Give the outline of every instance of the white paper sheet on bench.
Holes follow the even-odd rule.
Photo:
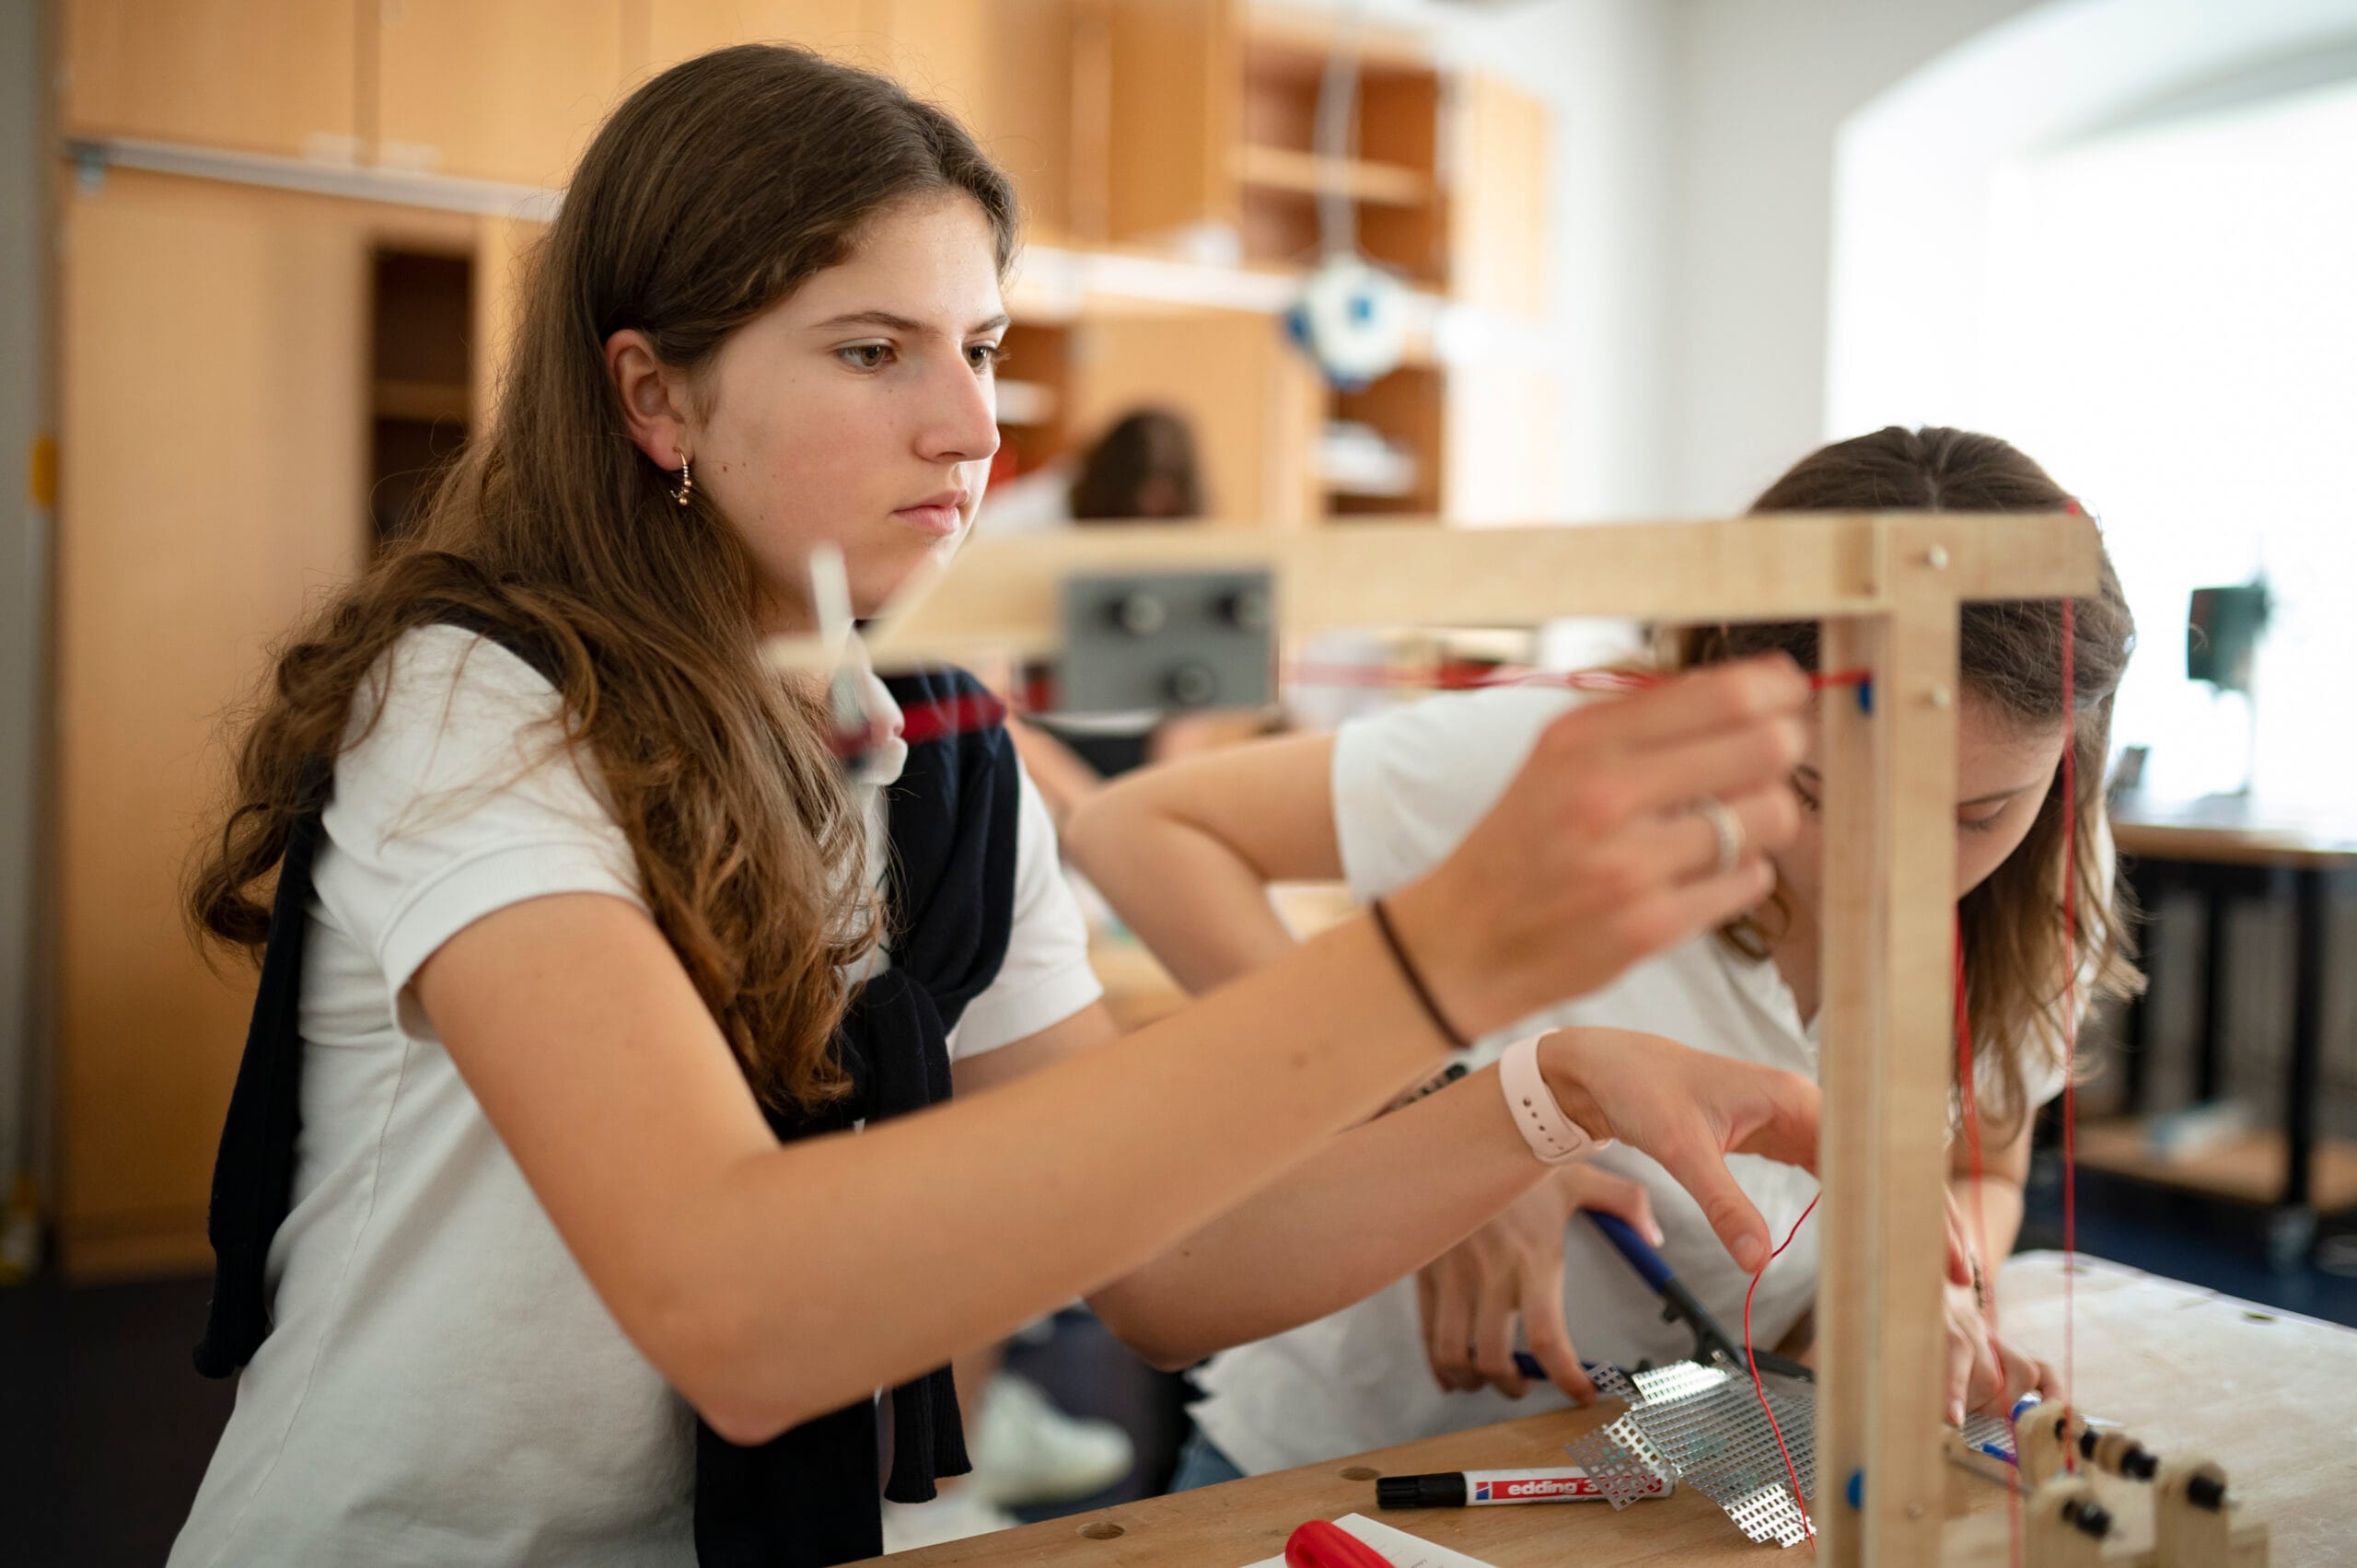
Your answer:
[[[1333,1522],[1345,1532],[1380,1551],[1397,1568],[1493,1568],[1484,1561],[1437,1545],[1385,1524],[1353,1513]],[[1250,1564],[1245,1568],[1286,1568],[1282,1554]]]

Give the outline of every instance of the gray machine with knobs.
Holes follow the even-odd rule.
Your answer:
[[[1265,569],[1085,574],[1067,577],[1063,588],[1063,646],[1059,680],[1059,711],[1079,714],[1155,710],[1178,712],[1266,705],[1274,699],[1273,582]]]

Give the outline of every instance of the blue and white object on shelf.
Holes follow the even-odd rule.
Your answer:
[[[1288,332],[1332,385],[1345,391],[1362,389],[1397,367],[1405,353],[1410,313],[1407,287],[1397,278],[1353,254],[1329,255],[1304,282],[1300,294],[1284,316]]]

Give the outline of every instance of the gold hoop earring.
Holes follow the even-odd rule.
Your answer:
[[[682,454],[679,466],[680,482],[679,487],[670,491],[671,496],[677,505],[684,509],[690,505],[694,485],[689,459]]]

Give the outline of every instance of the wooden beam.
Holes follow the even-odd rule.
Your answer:
[[[2016,564],[2041,577],[2054,568],[2073,578],[2047,592],[2093,590],[2093,531],[2049,528],[2016,545],[2040,552],[2059,535],[2074,559],[2008,562],[1990,551],[1978,518],[1931,514],[1887,519],[1881,536],[1882,614],[1825,624],[1822,659],[1829,668],[1868,667],[1876,679],[1872,714],[1847,702],[1823,703],[1826,802],[1822,1176],[1826,1187],[1817,1311],[1821,1359],[1818,1417],[1819,1527],[1828,1561],[1845,1565],[1932,1561],[1941,1507],[1942,1211],[1953,1042],[1954,806],[1959,603],[1970,598],[2024,595],[2009,576]],[[1864,1473],[1863,1510],[1851,1511],[1846,1495],[1851,1475]]]
[[[1879,993],[1869,1019],[1875,1064],[1869,1168],[1851,1172],[1836,1197],[1870,1203],[1871,1250],[1864,1278],[1821,1276],[1820,1289],[1850,1289],[1869,1302],[1875,1327],[1864,1351],[1865,1485],[1859,1533],[1863,1562],[1883,1565],[1935,1561],[1945,1479],[1941,1451],[1944,1323],[1941,1295],[1953,1007],[1956,673],[1964,539],[1979,540],[1978,519],[1929,514],[1891,521],[1887,533],[1886,586],[1891,604],[1876,679],[1874,722],[1881,731],[1879,863],[1881,935]]]
[[[1819,1266],[1814,1335],[1817,1344],[1842,1351],[1819,1357],[1817,1410],[1817,1497],[1811,1511],[1823,1562],[1850,1568],[1863,1561],[1859,1517],[1846,1504],[1849,1477],[1866,1466],[1867,1369],[1872,1364],[1875,1311],[1858,1283],[1869,1277],[1874,1250],[1875,1100],[1887,918],[1887,726],[1877,726],[1863,705],[1843,698],[1819,703],[1824,830],[1818,1077],[1823,1098],[1818,1173],[1825,1195],[1812,1222],[1818,1227]],[[1878,617],[1827,621],[1820,630],[1820,662],[1828,668],[1882,668],[1887,624]]]
[[[1276,575],[1278,626],[1289,633],[1387,626],[1528,625],[1564,616],[1608,616],[1676,621],[1818,618],[1874,613],[1888,601],[1881,567],[1888,531],[1920,517],[1797,514],[1769,518],[1500,529],[1455,529],[1422,521],[1355,524],[1291,534],[1193,525],[1073,530],[970,542],[950,568],[912,587],[881,617],[867,639],[879,666],[993,654],[1040,657],[1056,648],[1060,584],[1073,572],[1266,566]],[[2097,544],[2092,524],[2044,515],[1976,516],[1939,535],[1949,563],[1939,577],[1957,598],[2043,597],[2093,590]]]

